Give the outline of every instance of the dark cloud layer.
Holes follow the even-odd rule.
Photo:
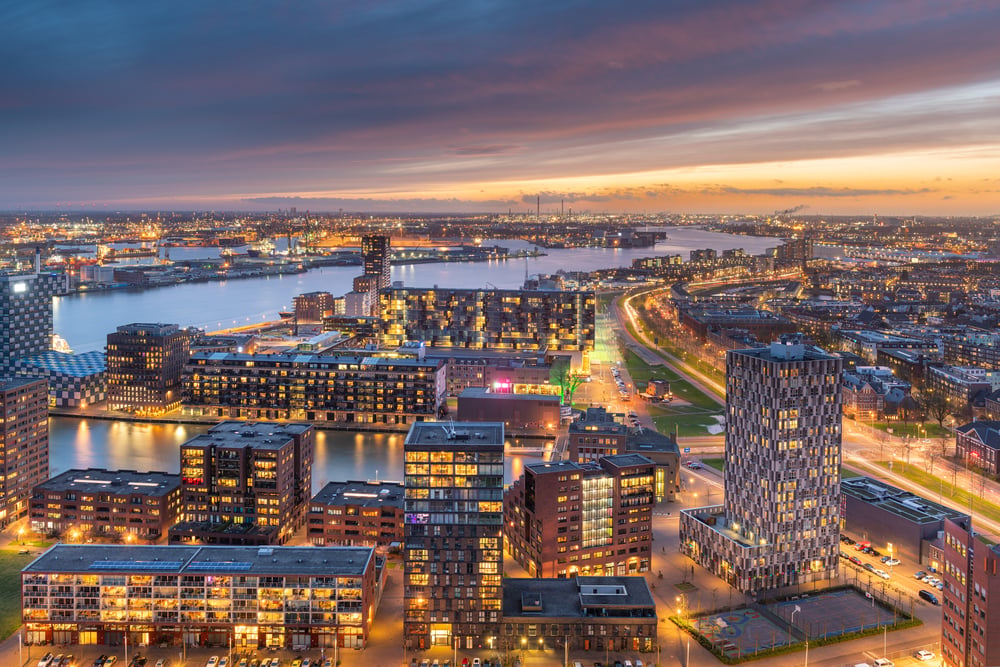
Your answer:
[[[254,193],[426,191],[437,185],[651,171],[674,167],[812,158],[999,141],[996,91],[960,105],[946,91],[990,82],[1000,58],[1000,5],[964,0],[928,0],[815,2],[811,0],[636,0],[626,3],[549,0],[395,2],[195,0],[168,2],[38,0],[0,5],[0,207],[43,206],[61,201],[271,201]],[[649,198],[649,192],[594,192],[563,195],[598,203],[620,197]],[[449,203],[431,196],[413,200],[438,206]]]

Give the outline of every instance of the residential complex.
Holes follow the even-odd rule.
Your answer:
[[[394,482],[377,482],[348,481],[329,483],[313,497],[307,517],[308,539],[314,545],[372,546],[384,549],[394,545],[401,546],[404,538],[404,492],[402,484]]]
[[[181,507],[180,475],[161,472],[139,472],[132,470],[112,470],[90,468],[69,470],[35,486],[31,502],[30,523],[32,531],[41,534],[55,534],[71,540],[111,537],[125,541],[139,539],[158,540],[177,521]]]
[[[271,423],[223,422],[183,444],[180,449],[183,520],[169,531],[171,542],[184,542],[247,545],[284,543],[303,525],[311,494],[315,434],[311,424]]]
[[[504,522],[505,550],[533,577],[562,577],[634,574],[650,570],[652,535],[651,528],[652,510],[656,502],[653,490],[656,465],[649,459],[636,453],[603,457],[593,464],[563,461],[525,465],[523,474],[506,492],[504,498]]]
[[[0,272],[0,377],[14,375],[15,359],[42,353],[50,349],[53,331],[53,297],[65,282],[61,275],[46,273],[14,273]]]
[[[84,408],[106,400],[107,384],[105,374],[106,368],[105,353],[98,351],[94,351],[77,354],[49,350],[41,353],[17,359],[14,363],[16,375],[20,377],[42,378],[48,381],[50,407],[75,407]]]
[[[723,505],[681,511],[680,538],[682,551],[739,590],[752,593],[825,579],[837,574],[839,552],[842,359],[805,344],[797,337],[787,337],[764,348],[731,351],[727,354],[725,487]]]
[[[945,521],[942,605],[942,664],[946,667],[986,667],[1000,663],[1000,635],[996,630],[1000,617],[1000,548],[980,540],[973,529],[971,518]]]
[[[188,646],[212,645],[254,649],[269,647],[298,649],[333,646],[363,648],[367,641],[377,605],[379,583],[373,549],[358,547],[248,547],[81,545],[56,544],[21,572],[22,616],[27,644],[110,644]]]
[[[469,648],[483,644],[486,637],[497,635],[500,626],[502,599],[504,444],[503,423],[440,423],[423,422],[412,425],[404,443],[405,478],[404,607],[403,642],[408,649],[421,649],[436,645]]]
[[[0,378],[0,526],[4,526],[28,513],[33,488],[49,478],[48,390],[46,380],[14,378],[5,380]]]
[[[441,360],[396,359],[354,355],[199,353],[191,357],[184,376],[185,412],[193,415],[256,419],[320,420],[355,423],[409,424],[417,420],[436,418],[445,399],[446,367]]]
[[[594,349],[595,315],[595,295],[593,291],[524,290],[435,288],[429,289],[391,288],[380,291],[380,304],[383,326],[380,343],[385,346],[395,347],[412,340],[424,341],[431,346],[450,346],[473,349],[575,351],[585,355]]]
[[[107,336],[106,370],[108,405],[109,409],[154,415],[180,407],[183,370],[189,356],[189,334],[175,325],[163,324],[135,323],[118,327],[116,331]]]

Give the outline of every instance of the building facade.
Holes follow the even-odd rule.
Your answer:
[[[788,337],[765,348],[730,351],[727,355],[725,504],[681,512],[680,541],[683,552],[743,592],[753,593],[829,578],[837,574],[839,552],[842,359],[802,343],[799,337]]]
[[[293,298],[293,306],[296,320],[300,323],[306,322],[317,323],[322,322],[324,318],[332,315],[334,310],[334,296],[328,292],[316,291],[298,295]]]
[[[530,464],[504,495],[504,518],[505,550],[533,577],[605,576],[634,574],[650,570],[652,510],[656,502],[654,493],[655,463],[636,453],[603,457],[595,463],[577,463],[570,461]]]
[[[412,650],[438,645],[467,648],[485,646],[487,638],[498,634],[502,603],[504,435],[503,423],[413,423],[404,443],[405,476],[404,581],[404,645]]]
[[[289,423],[269,423],[223,422],[183,444],[180,449],[183,519],[168,532],[171,542],[187,542],[244,545],[285,543],[303,525],[311,494],[315,434],[312,425]]]
[[[21,572],[22,615],[28,644],[109,644],[189,646],[231,646],[235,649],[332,647],[359,648],[366,646],[377,604],[379,586],[373,549],[357,547],[229,547],[90,545],[56,544]]]
[[[15,378],[6,380],[0,379],[0,471],[0,527],[28,514],[33,487],[49,478],[48,388],[45,380]]]
[[[312,545],[372,546],[384,550],[395,544],[401,545],[404,538],[404,492],[402,484],[394,482],[378,482],[349,481],[329,483],[313,497],[307,517],[307,536]]]
[[[107,337],[106,371],[108,403],[110,409],[153,415],[161,414],[180,406],[183,370],[189,356],[189,334],[172,324],[133,323],[119,327]]]
[[[53,298],[64,282],[60,275],[44,273],[12,274],[0,271],[0,377],[14,375],[14,361],[18,358],[39,354],[50,349],[53,330]]]
[[[139,472],[132,470],[92,469],[69,470],[35,486],[31,502],[31,531],[42,534],[55,534],[74,539],[87,539],[93,537],[114,537],[124,541],[139,540],[157,540],[167,534],[167,530],[177,521],[181,507],[180,475],[161,472]]]
[[[944,566],[942,573],[944,584],[942,596],[942,666],[947,667],[986,667],[1000,663],[1000,635],[996,630],[1000,617],[1000,549],[979,540],[972,528],[971,519],[946,521],[943,553]]]
[[[997,475],[1000,470],[1000,421],[987,421],[983,420],[965,424],[956,428],[956,457],[967,467],[978,469],[989,475]]]
[[[74,354],[51,350],[38,354],[14,360],[15,372],[20,377],[45,378],[48,382],[51,407],[86,407],[106,400],[107,385],[105,376],[106,366],[104,352],[96,351]]]
[[[381,344],[388,347],[397,347],[408,341],[421,340],[431,346],[449,346],[473,349],[573,351],[588,353],[594,349],[595,315],[596,294],[591,291],[539,291],[484,289],[424,289],[391,288],[380,291],[382,321]]]
[[[504,581],[503,614],[503,630],[492,647],[509,657],[511,652],[525,650],[555,650],[556,655],[563,655],[561,650],[584,651],[623,651],[652,652],[657,648],[657,619],[656,604],[645,578],[640,576],[578,576],[567,579],[509,578]]]
[[[406,424],[436,417],[445,401],[446,367],[441,360],[394,359],[354,355],[264,354],[201,353],[192,356],[186,368],[184,379],[185,414],[246,419],[283,419],[361,423]]]
[[[364,268],[364,275],[375,277],[374,290],[376,294],[383,289],[389,288],[391,283],[391,242],[389,236],[372,234],[362,236],[362,256]]]

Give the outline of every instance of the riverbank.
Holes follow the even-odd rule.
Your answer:
[[[82,408],[66,408],[50,407],[49,415],[53,417],[64,417],[83,420],[92,419],[113,422],[127,422],[137,424],[214,425],[226,418],[189,415],[183,415],[178,410],[161,416],[141,416],[124,412],[100,409],[92,407]],[[337,422],[325,420],[315,420],[308,422],[317,429],[327,431],[364,433],[405,434],[410,430],[410,425],[356,423]],[[558,432],[541,429],[521,429],[507,428],[504,433],[513,440],[546,440],[555,441],[558,436]],[[273,420],[277,421],[296,421],[294,420]]]

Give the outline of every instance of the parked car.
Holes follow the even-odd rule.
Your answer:
[[[206,664],[206,667],[218,667],[219,661],[219,656],[211,656]]]
[[[914,657],[921,661],[927,661],[931,660],[936,656],[933,652],[926,650],[919,650],[914,653]]]
[[[103,667],[104,663],[107,658],[107,654],[102,654],[92,662],[93,667]]]
[[[73,654],[68,654],[63,657],[59,664],[59,667],[75,667],[76,661]],[[139,667],[143,667],[145,663],[143,661],[143,666],[137,666]]]
[[[934,605],[938,605],[939,603],[938,598],[932,593],[922,588],[919,592],[919,596],[923,599],[929,602]]]
[[[894,662],[887,658],[878,658],[873,663],[874,667],[894,667]]]
[[[169,664],[169,659],[165,658],[161,658],[156,662],[154,667],[167,667]]]
[[[892,567],[900,565],[901,561],[899,559],[891,558],[886,558],[883,562],[888,566]]]
[[[887,572],[881,569],[876,569],[875,572],[876,575],[884,579],[889,580],[890,576]]]
[[[919,571],[914,574],[914,578],[918,580],[922,580],[924,578],[923,577],[927,576],[927,573],[923,571]]]

